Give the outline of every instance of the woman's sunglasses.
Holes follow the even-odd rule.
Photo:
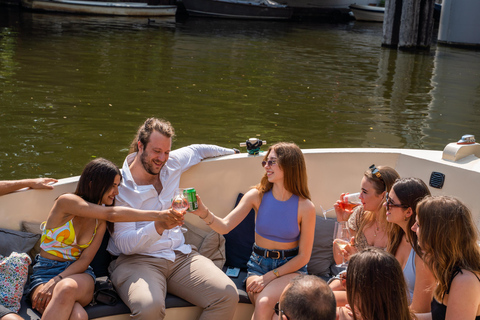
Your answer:
[[[287,318],[285,319],[289,320],[288,316],[286,315],[285,315],[284,311],[279,309],[279,303],[278,301],[275,305],[274,310],[276,315],[279,316],[280,319],[282,314]]]
[[[277,160],[269,160],[267,161],[262,161],[262,167],[266,167],[265,166],[267,163],[269,167],[270,167],[276,164],[277,162]]]
[[[409,208],[409,206],[401,204],[397,204],[393,203],[392,199],[388,196],[388,192],[386,195],[386,201],[385,205],[388,212],[390,209],[390,208],[394,207],[401,208],[405,208],[403,209]]]

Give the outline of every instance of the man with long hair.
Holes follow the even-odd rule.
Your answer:
[[[201,255],[186,244],[183,234],[179,228],[167,230],[147,221],[134,223],[115,223],[113,233],[107,249],[114,255],[119,256],[110,266],[111,278],[120,296],[131,310],[133,319],[163,319],[165,315],[165,297],[168,291],[204,309],[199,319],[229,319],[233,318],[238,300],[238,294],[235,284],[207,258]],[[131,148],[122,168],[123,178],[117,198],[117,204],[134,208],[164,210],[169,208],[175,191],[179,186],[181,173],[206,158],[236,153],[235,149],[229,149],[211,145],[192,145],[171,151],[174,130],[170,123],[162,119],[149,118],[140,127],[132,143]]]

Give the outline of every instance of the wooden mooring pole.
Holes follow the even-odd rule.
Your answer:
[[[419,49],[428,50],[431,44],[434,22],[433,14],[434,12],[434,0],[387,0],[385,6],[385,13],[383,27],[383,37],[382,46],[386,47],[397,48],[401,50],[415,50]]]

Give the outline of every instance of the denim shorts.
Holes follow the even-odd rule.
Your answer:
[[[29,295],[35,287],[41,284],[46,283],[53,278],[58,275],[62,272],[73,263],[77,260],[63,262],[49,259],[41,256],[37,255],[34,262],[33,267],[33,273],[30,278],[30,284],[25,294]],[[96,280],[96,278],[92,267],[88,266],[87,270],[84,272],[88,274],[93,278],[94,283]]]
[[[261,276],[272,270],[276,269],[285,264],[289,261],[295,257],[295,256],[277,259],[263,257],[252,251],[250,258],[247,264],[247,278],[254,275]],[[307,274],[307,267],[306,265],[296,271],[296,273],[303,274]],[[286,252],[298,250],[298,246],[297,248],[282,251]],[[259,247],[255,245],[255,246],[260,249],[267,250],[266,249]]]

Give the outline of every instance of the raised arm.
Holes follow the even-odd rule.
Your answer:
[[[57,199],[52,210],[53,213],[59,212],[83,217],[100,219],[112,222],[124,222],[147,221],[159,221],[165,224],[165,227],[172,227],[183,224],[183,215],[177,213],[172,210],[165,210],[161,211],[151,210],[139,210],[127,207],[117,206],[102,206],[91,203],[74,194],[64,194]],[[60,219],[61,215],[57,215]]]
[[[10,193],[23,188],[44,189],[52,189],[54,188],[52,184],[57,182],[58,180],[51,178],[36,178],[34,179],[12,180],[4,181],[0,181],[0,195],[2,195]]]
[[[260,197],[257,189],[251,189],[244,195],[237,206],[224,218],[220,218],[214,215],[202,202],[200,197],[197,194],[198,210],[191,212],[205,221],[206,224],[215,231],[221,234],[227,234],[234,228],[244,220],[252,208],[258,209],[260,201]]]

